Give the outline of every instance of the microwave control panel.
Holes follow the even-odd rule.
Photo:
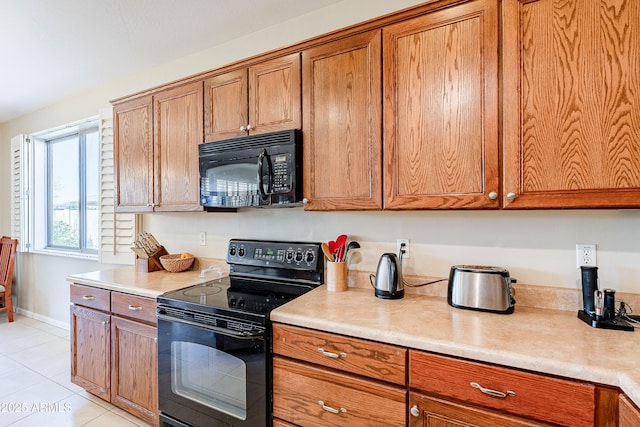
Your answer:
[[[275,193],[288,193],[291,189],[291,172],[290,168],[291,162],[291,154],[278,154],[271,157],[273,168],[273,174],[272,191]]]

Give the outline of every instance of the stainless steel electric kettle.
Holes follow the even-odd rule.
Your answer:
[[[404,297],[404,289],[401,263],[397,255],[393,253],[386,253],[381,256],[377,267],[375,279],[375,296],[379,298],[388,299],[399,299]]]

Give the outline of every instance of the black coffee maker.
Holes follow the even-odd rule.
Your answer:
[[[578,317],[586,323],[596,328],[612,329],[633,331],[634,327],[617,316],[615,310],[615,290],[611,289],[598,290],[598,267],[590,266],[581,266],[581,272],[583,305],[583,309],[578,311]]]

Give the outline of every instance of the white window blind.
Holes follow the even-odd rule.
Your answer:
[[[30,155],[30,151],[28,145],[28,137],[25,135],[17,135],[11,139],[10,171],[11,175],[11,197],[10,220],[10,229],[11,237],[18,240],[18,246],[17,250],[20,252],[27,252],[31,248],[29,228],[30,202],[30,167],[29,163]]]
[[[113,125],[113,117],[112,108],[105,108],[100,111],[99,118],[99,129],[101,150],[100,157],[100,232],[99,261],[103,263],[124,264],[135,264],[135,257],[130,248],[137,232],[137,218],[135,214],[125,213],[116,213],[114,207],[115,187]]]

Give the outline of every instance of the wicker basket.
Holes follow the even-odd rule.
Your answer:
[[[160,256],[160,261],[162,265],[167,271],[172,272],[181,272],[186,270],[190,268],[193,263],[195,259],[193,256],[185,258],[181,258],[181,254],[171,254],[167,255]]]

